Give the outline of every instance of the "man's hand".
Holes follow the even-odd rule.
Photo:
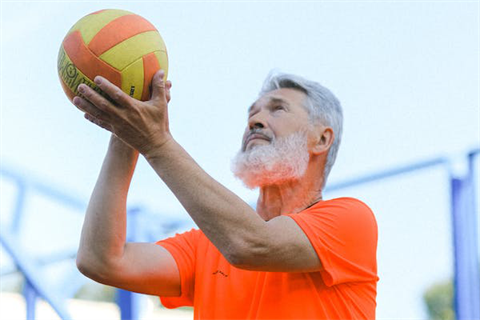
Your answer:
[[[130,97],[119,88],[111,83],[105,78],[98,76],[95,78],[95,82],[100,89],[110,97],[110,101],[83,83],[77,88],[83,97],[76,97],[72,100],[76,106],[85,113],[85,118],[97,125],[113,133],[129,145],[134,148],[147,157],[153,152],[172,139],[169,129],[168,116],[168,103],[170,100],[171,81],[163,82],[164,73],[163,70],[159,70],[154,76],[152,80],[152,95],[150,100],[143,102]]]

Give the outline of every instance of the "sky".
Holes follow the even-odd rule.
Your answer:
[[[131,11],[144,17],[155,25],[165,41],[169,57],[169,78],[173,84],[169,113],[171,133],[206,172],[249,203],[255,203],[257,191],[246,189],[230,172],[230,162],[239,148],[247,117],[247,108],[255,101],[264,78],[273,69],[300,75],[319,82],[330,89],[341,101],[344,112],[344,132],[338,158],[328,180],[332,183],[405,164],[441,156],[452,159],[454,172],[462,175],[465,152],[480,145],[479,62],[479,2],[431,1],[219,2],[43,2],[1,1],[0,157],[2,166],[87,201],[98,175],[109,139],[109,133],[89,123],[67,99],[61,88],[56,71],[58,49],[68,29],[84,15],[104,8],[116,8]],[[426,318],[420,295],[430,284],[448,279],[452,275],[451,238],[448,175],[441,167],[353,188],[327,193],[325,197],[354,196],[366,202],[375,212],[379,226],[379,285],[377,314],[379,318]],[[180,204],[142,158],[137,167],[129,196],[129,205],[141,207],[150,212],[170,216],[174,219],[189,219]],[[68,225],[70,237],[63,242],[76,245],[81,224],[81,213],[59,216],[47,200],[35,196],[27,210],[30,218],[25,220],[23,240],[39,239],[39,229],[63,236],[58,227]],[[15,189],[6,179],[1,178],[1,223],[8,224],[10,218],[7,213],[13,202]],[[36,248],[48,250],[48,241]]]

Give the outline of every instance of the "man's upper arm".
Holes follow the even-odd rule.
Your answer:
[[[272,250],[275,261],[270,262],[274,265],[281,264],[283,271],[294,272],[307,272],[320,271],[323,267],[318,255],[309,239],[305,233],[295,221],[288,216],[280,216],[273,219],[268,222],[270,232],[273,236],[277,235],[277,239],[273,241]]]
[[[180,296],[180,277],[176,262],[168,250],[154,243],[127,243],[125,249],[123,257],[116,265],[111,274],[106,276],[107,281],[100,281],[106,284],[127,290],[151,295],[162,296]]]
[[[377,279],[376,252],[378,230],[373,212],[364,203],[352,198],[340,198],[331,201],[327,201],[307,211],[277,217],[265,223],[263,227],[244,245],[245,253],[239,256],[237,267],[246,269],[264,271],[305,272],[320,271],[327,285],[333,285],[338,283],[358,281],[368,281]]]
[[[295,221],[287,216],[278,216],[265,223],[263,231],[259,232],[260,237],[250,245],[245,247],[245,255],[239,254],[238,264],[235,262],[235,266],[243,269],[263,271],[288,272],[310,272],[322,270],[322,264],[317,254],[305,233],[298,225]]]

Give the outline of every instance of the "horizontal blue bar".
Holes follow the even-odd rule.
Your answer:
[[[17,185],[24,186],[28,189],[32,189],[51,198],[53,198],[69,206],[84,212],[86,208],[86,200],[72,195],[60,190],[61,189],[51,187],[44,183],[31,178],[27,178],[17,171],[10,169],[6,169],[3,165],[0,169],[0,175],[4,176],[5,178],[13,180]]]
[[[362,184],[370,183],[375,181],[392,177],[398,175],[420,170],[431,167],[442,165],[447,166],[449,162],[447,158],[442,157],[429,160],[415,163],[398,167],[394,169],[389,169],[375,173],[368,174],[355,178],[333,183],[327,186],[325,191],[329,192]]]

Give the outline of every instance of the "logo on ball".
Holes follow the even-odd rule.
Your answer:
[[[66,68],[66,73],[67,77],[71,78],[75,78],[77,74],[77,70],[75,66],[72,64],[68,64]]]

